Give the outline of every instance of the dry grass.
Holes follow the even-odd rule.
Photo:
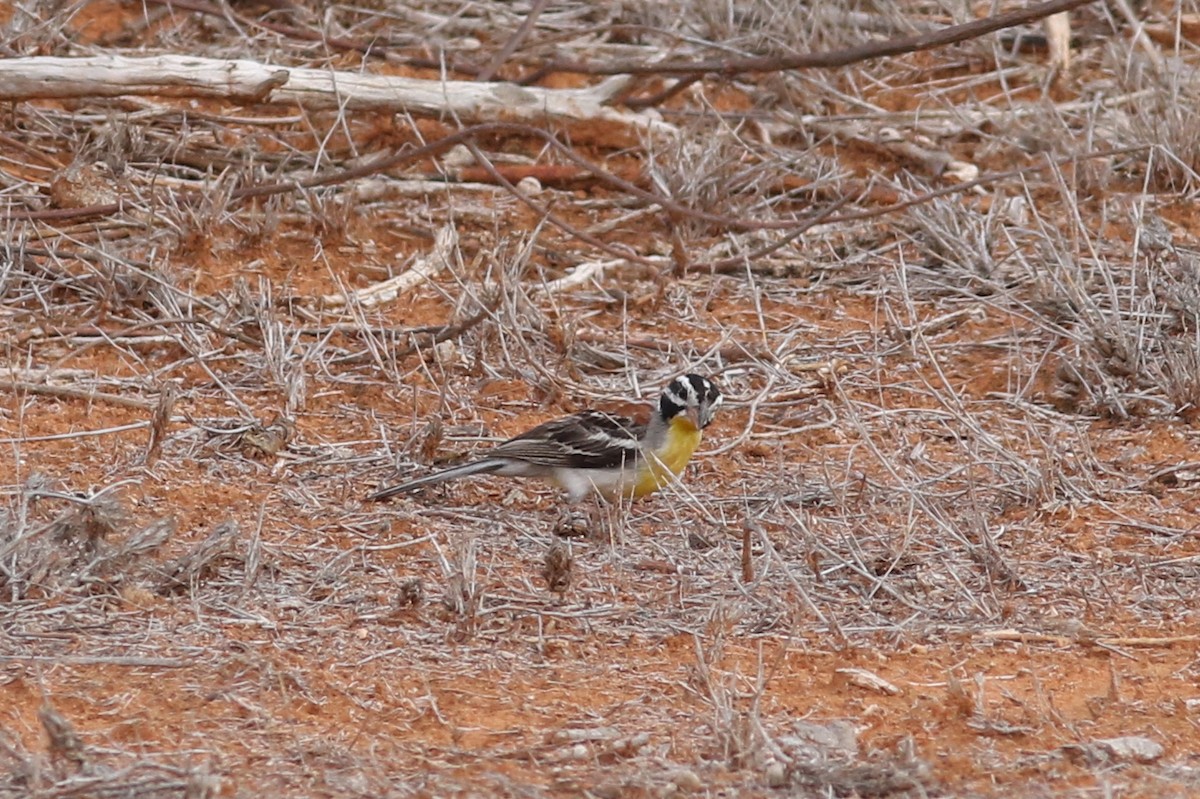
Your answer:
[[[0,149],[5,209],[65,208],[119,193],[122,211],[79,222],[6,220],[0,283],[6,369],[0,376],[0,492],[0,796],[658,796],[790,790],[803,795],[1184,795],[1195,789],[1196,549],[1192,495],[1200,357],[1192,40],[1162,53],[1180,67],[1160,76],[1121,18],[1090,7],[1078,13],[1074,71],[1053,84],[1036,53],[1007,37],[830,72],[701,81],[662,110],[686,135],[619,152],[596,146],[587,157],[683,205],[731,220],[684,218],[590,181],[534,194],[563,221],[644,257],[607,265],[576,285],[554,282],[607,257],[496,188],[443,184],[438,165],[251,202],[234,199],[241,186],[306,178],[441,135],[431,121],[153,98],[13,104]],[[647,398],[682,370],[712,374],[730,401],[684,484],[631,507],[599,509],[579,537],[549,491],[496,479],[449,486],[382,506],[360,502],[378,482],[445,463],[552,416],[622,397]],[[431,4],[401,8],[290,6],[255,17],[28,3],[11,11],[12,54],[169,50],[343,67],[360,57],[265,27],[285,25],[347,40],[387,39],[387,67],[417,70],[434,40],[448,65],[484,64],[517,30],[530,6]],[[952,22],[942,3],[884,14],[852,4],[823,5],[816,25],[796,3],[549,4],[502,74],[514,78],[563,53],[595,59],[804,51]],[[458,233],[441,273],[389,303],[356,296],[428,253],[447,225]],[[1106,759],[1095,740],[1142,734],[1167,748],[1153,763]],[[538,140],[479,141],[494,163],[554,161]],[[1001,178],[878,217],[865,214],[951,186],[966,166]],[[838,201],[842,218],[793,237],[783,225]],[[1151,6],[1148,22],[1184,28],[1198,8]],[[892,693],[845,668],[874,673]]]

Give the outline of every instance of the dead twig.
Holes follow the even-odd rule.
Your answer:
[[[802,69],[831,69],[874,59],[938,48],[977,38],[1001,30],[1032,22],[1094,2],[1094,0],[1053,0],[991,17],[915,35],[868,43],[837,51],[822,53],[807,53],[788,56],[770,56],[687,62],[660,62],[630,61],[600,64],[554,60],[522,79],[522,84],[533,83],[556,71],[595,75],[648,75],[690,77],[697,75],[714,74],[729,77],[751,72],[777,72]]]
[[[1155,648],[1168,648],[1179,644],[1200,641],[1200,635],[1165,636],[1161,637],[1094,637],[1086,635],[1075,636],[1024,632],[1017,630],[1008,629],[983,632],[979,636],[989,640],[1027,643],[1048,643],[1062,645],[1082,644],[1092,646],[1103,646],[1114,647],[1121,646]]]
[[[453,223],[444,226],[438,233],[432,251],[418,258],[409,269],[398,275],[349,294],[342,293],[327,295],[321,299],[325,308],[335,308],[350,304],[358,304],[365,308],[369,308],[393,301],[422,283],[428,281],[449,267],[453,260],[458,244],[458,235],[455,227]]]
[[[0,389],[18,393],[25,393],[85,400],[91,402],[101,402],[122,407],[148,411],[156,409],[156,403],[144,400],[86,389],[32,383],[23,381],[0,380]]]
[[[489,81],[496,72],[518,48],[528,36],[537,20],[548,4],[549,0],[535,0],[518,28],[486,66],[482,68],[476,76],[477,81]]]

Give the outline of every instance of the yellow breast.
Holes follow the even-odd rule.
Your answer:
[[[663,445],[649,456],[643,464],[630,494],[635,498],[650,494],[667,484],[682,473],[702,438],[702,433],[687,419],[681,415],[675,417],[670,423]]]

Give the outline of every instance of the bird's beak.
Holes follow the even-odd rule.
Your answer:
[[[703,429],[700,420],[700,408],[698,407],[688,407],[685,413],[686,417],[697,430]]]

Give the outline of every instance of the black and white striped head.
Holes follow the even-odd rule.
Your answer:
[[[664,421],[671,422],[682,414],[696,429],[703,429],[711,423],[718,407],[722,404],[723,398],[721,392],[713,382],[706,378],[695,374],[687,374],[676,378],[666,387],[660,399],[659,410]]]

